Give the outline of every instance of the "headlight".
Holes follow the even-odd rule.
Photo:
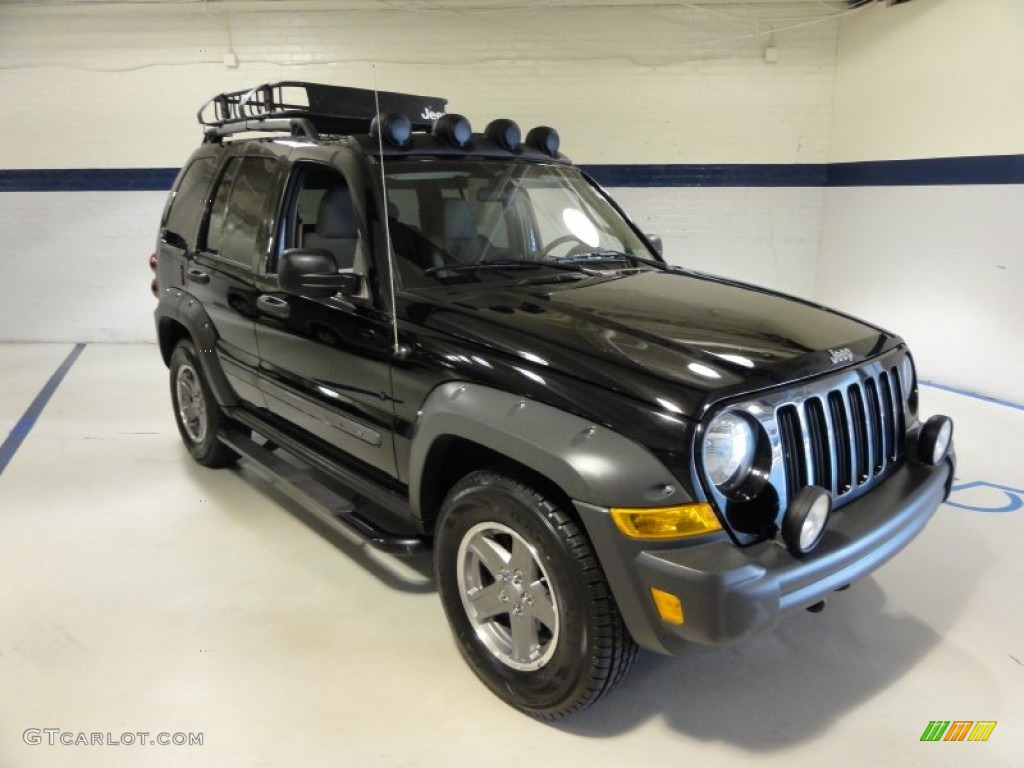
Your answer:
[[[905,392],[908,393],[913,389],[914,381],[914,366],[909,354],[903,357],[900,366],[900,371],[901,383]]]
[[[706,472],[709,479],[723,494],[740,487],[752,472],[756,448],[756,435],[753,427],[743,416],[733,412],[724,412],[715,418],[709,426],[704,439],[703,453]]]
[[[900,366],[900,376],[904,397],[911,413],[917,413],[917,405],[916,374],[913,361],[909,354],[905,354]]]

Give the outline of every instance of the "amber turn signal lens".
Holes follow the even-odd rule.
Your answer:
[[[655,605],[662,620],[668,623],[678,625],[682,625],[684,621],[684,614],[680,599],[676,596],[668,592],[652,587],[650,590]]]
[[[653,508],[611,508],[612,518],[620,532],[629,538],[646,539],[667,539],[688,537],[721,530],[721,525],[709,504],[701,502],[671,507]]]

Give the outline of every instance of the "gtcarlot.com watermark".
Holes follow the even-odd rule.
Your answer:
[[[110,732],[96,732],[66,731],[59,728],[27,728],[22,735],[23,740],[26,745],[71,746],[203,746],[204,733],[128,731],[117,734]]]

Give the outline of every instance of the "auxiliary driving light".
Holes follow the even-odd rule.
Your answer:
[[[830,494],[824,489],[818,486],[808,486],[798,492],[791,502],[785,515],[782,527],[782,538],[791,554],[798,557],[807,554],[815,548],[823,537],[831,511],[832,501]]]
[[[645,539],[664,539],[688,537],[720,530],[721,525],[710,505],[702,502],[669,507],[651,508],[611,508],[611,516],[619,531],[628,538]]]
[[[518,149],[522,142],[521,130],[519,126],[514,120],[501,118],[490,122],[485,130],[485,135],[497,144],[503,149],[510,151]]]
[[[560,138],[556,129],[546,126],[538,126],[529,131],[525,140],[527,145],[552,157],[557,157],[560,144]]]
[[[442,116],[435,121],[432,131],[433,135],[456,147],[463,148],[470,142],[472,135],[471,124],[467,118],[459,114],[449,113]]]
[[[396,148],[403,148],[409,143],[412,133],[412,126],[410,120],[404,115],[392,112],[383,112],[374,118],[371,124],[370,133],[372,137],[380,137],[383,141]]]
[[[948,416],[936,415],[929,418],[921,430],[918,441],[918,449],[921,460],[929,465],[937,465],[945,459],[950,449],[953,430],[953,422]]]

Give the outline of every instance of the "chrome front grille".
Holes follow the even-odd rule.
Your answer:
[[[725,524],[741,544],[754,543],[774,534],[781,526],[792,499],[806,486],[821,486],[831,494],[836,509],[868,492],[905,462],[908,432],[917,429],[913,368],[905,347],[899,346],[868,360],[818,376],[719,403],[705,416],[709,425],[721,412],[735,412],[759,428],[754,465],[745,485],[725,491],[713,484],[704,472],[704,486]],[[701,442],[696,444],[698,460],[703,461]]]
[[[775,409],[787,494],[790,498],[807,485],[817,485],[829,490],[836,499],[869,486],[903,456],[905,448],[905,401],[898,368],[893,366],[840,382],[835,387],[810,392],[800,401],[777,405]]]

